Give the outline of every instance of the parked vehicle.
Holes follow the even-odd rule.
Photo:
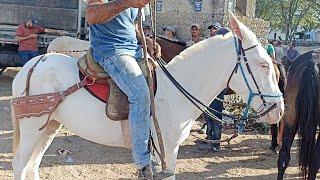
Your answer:
[[[0,0],[0,74],[8,67],[17,67],[20,60],[20,57],[18,53],[18,44],[15,40],[15,32],[18,25],[23,23],[30,18],[36,17],[42,27],[66,31],[69,32],[65,35],[80,38],[85,38],[87,33],[87,25],[85,21],[85,8],[87,3],[86,0],[47,0],[43,1],[35,0]],[[57,35],[49,34],[40,34],[38,38],[38,42],[39,52],[46,53],[46,48],[51,41],[57,37]]]

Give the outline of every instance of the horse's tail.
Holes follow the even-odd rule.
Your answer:
[[[311,61],[312,62],[307,63],[304,71],[301,78],[299,92],[298,92],[295,104],[296,106],[296,118],[298,124],[299,140],[299,165],[301,169],[304,179],[306,179],[309,171],[310,166],[315,154],[315,150],[317,127],[320,123],[320,119],[319,90],[319,75],[315,63]]]
[[[17,149],[20,141],[20,130],[19,119],[18,121],[15,117],[13,106],[11,104],[11,116],[13,128],[13,140],[12,147],[13,155],[15,155]]]

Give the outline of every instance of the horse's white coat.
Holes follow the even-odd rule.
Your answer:
[[[125,146],[122,137],[120,123],[106,118],[104,110],[104,104],[90,94],[85,89],[81,89],[66,98],[52,116],[53,120],[44,131],[37,130],[46,122],[46,116],[38,118],[26,118],[16,122],[12,116],[15,129],[13,166],[15,179],[25,179],[27,173],[30,179],[39,179],[38,168],[44,153],[62,124],[70,130],[82,137],[95,142],[111,146]],[[226,86],[229,77],[236,63],[236,54],[233,37],[230,33],[223,37],[219,36],[205,40],[189,48],[176,57],[167,65],[168,69],[181,85],[205,104],[209,104]],[[198,109],[187,100],[174,86],[158,67],[157,72],[158,89],[155,99],[156,112],[162,132],[166,154],[166,159],[169,169],[174,171],[179,146],[188,136],[194,121],[201,113]],[[73,58],[59,54],[47,54],[47,60],[38,64],[32,76],[30,94],[33,95],[61,91],[66,89],[79,81],[77,64]],[[262,93],[269,94],[280,94],[275,77],[271,60],[259,43],[259,46],[247,52],[248,60]],[[29,69],[39,57],[37,57],[27,63],[14,79],[12,88],[14,97],[20,97],[25,87],[26,77]],[[248,90],[242,78],[239,73],[231,79],[230,86],[243,98],[247,98]],[[278,102],[278,107],[269,113],[269,121],[274,123],[280,119],[280,115],[283,111],[283,103],[282,98],[273,98],[266,101]],[[242,37],[255,36],[244,25],[237,21],[240,25]],[[254,45],[258,42],[243,38],[244,45]],[[254,98],[253,107],[258,108],[262,102],[259,98]],[[270,69],[263,69],[261,64],[268,64]],[[249,84],[254,87],[251,79]]]
[[[50,43],[47,49],[47,53],[58,53],[65,54],[72,57],[76,59],[78,59],[85,55],[87,50],[90,48],[90,44],[89,41],[81,40],[66,36],[62,36],[55,39]]]

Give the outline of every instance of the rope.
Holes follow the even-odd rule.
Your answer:
[[[139,26],[138,26],[141,38],[142,38],[142,42],[141,42],[143,46],[144,59],[146,63],[147,72],[149,85],[150,98],[151,102],[151,112],[154,124],[154,125],[157,135],[160,148],[160,153],[161,151],[160,158],[161,162],[162,170],[164,173],[167,169],[167,165],[166,162],[164,146],[162,135],[160,127],[159,122],[156,116],[156,112],[154,98],[155,100],[154,91],[154,84],[153,79],[151,73],[149,69],[149,64],[147,51],[146,38],[143,31],[142,22],[142,11],[140,7],[139,12],[138,20],[139,22]]]

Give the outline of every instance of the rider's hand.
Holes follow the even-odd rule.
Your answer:
[[[65,31],[58,30],[58,34],[61,36],[63,36],[67,34],[67,32]]]
[[[38,36],[38,34],[30,34],[29,37],[33,38],[37,38]]]
[[[130,7],[138,8],[142,8],[145,7],[149,2],[150,4],[150,0],[127,0],[126,4],[127,3],[129,3]]]
[[[147,37],[146,36],[146,41],[148,53],[154,58],[160,58],[161,56],[161,47],[157,42],[154,44],[153,40]]]

